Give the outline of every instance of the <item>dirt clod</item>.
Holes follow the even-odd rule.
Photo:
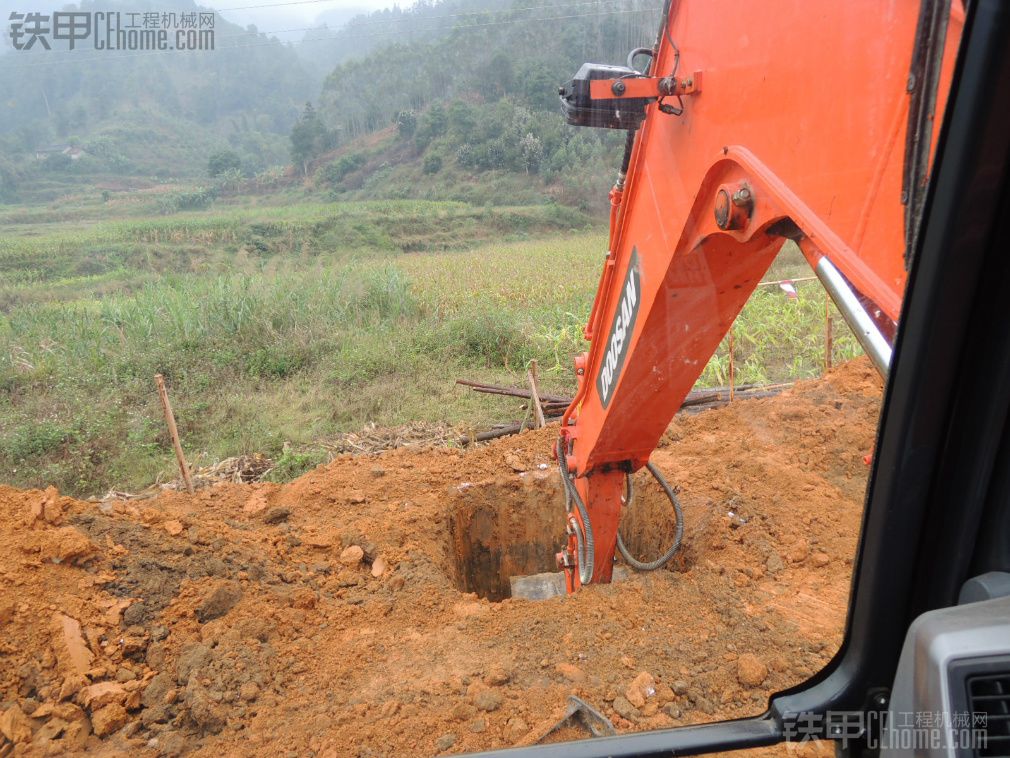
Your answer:
[[[679,719],[682,714],[680,707],[676,704],[672,702],[663,705],[661,711],[671,718],[675,720]]]
[[[447,733],[438,738],[435,746],[437,751],[442,752],[451,748],[456,743],[456,736],[451,733]]]
[[[630,721],[634,721],[641,715],[637,708],[624,696],[617,696],[613,702],[613,708],[618,715]]]
[[[286,507],[273,507],[266,511],[263,517],[264,524],[279,524],[287,521],[291,513],[290,509]]]
[[[492,712],[498,709],[502,703],[502,697],[497,690],[483,690],[478,693],[474,699],[474,704],[478,709],[488,712]]]
[[[511,678],[511,672],[502,666],[494,666],[484,678],[485,683],[491,686],[501,686],[507,684]]]
[[[128,695],[123,683],[104,681],[82,688],[76,695],[77,700],[86,708],[93,711],[112,703],[123,703]]]
[[[239,692],[241,698],[248,702],[255,700],[259,694],[259,686],[254,682],[246,682],[241,685]]]
[[[578,667],[572,664],[562,662],[555,665],[555,671],[567,680],[573,682],[578,683],[584,681],[586,678],[585,672]]]
[[[95,734],[100,737],[105,736],[117,731],[125,725],[129,717],[125,708],[116,702],[103,707],[92,713],[91,720],[93,729]]]
[[[517,716],[510,718],[506,724],[505,733],[506,739],[511,743],[517,742],[529,732],[530,728],[522,717]]]
[[[52,531],[50,535],[40,544],[40,557],[44,560],[57,564],[66,563],[77,565],[85,563],[96,554],[97,548],[88,537],[73,527],[67,526]]]
[[[656,694],[656,683],[654,678],[649,672],[641,672],[630,684],[625,692],[625,696],[629,702],[637,708],[642,708],[648,699],[653,698]]]
[[[80,623],[76,619],[58,612],[53,614],[54,637],[53,648],[59,661],[67,672],[80,676],[86,675],[91,667],[93,655],[82,635]]]
[[[19,706],[15,704],[6,709],[0,717],[0,732],[12,743],[17,744],[30,741],[32,737],[32,728],[31,723]]]
[[[741,685],[748,687],[758,687],[764,682],[768,675],[768,667],[755,655],[751,653],[745,653],[738,658],[737,663],[737,678]]]
[[[364,554],[363,548],[357,545],[351,545],[343,550],[340,555],[339,559],[341,563],[347,566],[357,566],[362,561]]]
[[[222,617],[227,613],[241,600],[243,590],[235,583],[226,583],[218,586],[212,592],[197,608],[196,615],[198,620],[203,623]]]

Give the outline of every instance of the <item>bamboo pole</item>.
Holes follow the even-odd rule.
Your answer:
[[[524,398],[530,398],[530,391],[526,389],[496,386],[464,379],[458,379],[454,382],[458,385],[465,386],[476,392]],[[550,403],[555,402],[568,404],[572,399],[558,396],[541,394],[540,397],[542,402]]]
[[[538,380],[538,369],[537,362],[535,359],[530,361],[527,373],[527,378],[530,386],[531,398],[534,414],[534,428],[537,429],[543,428],[546,424],[543,408],[539,397]]]
[[[182,478],[190,495],[194,492],[192,481],[179,436],[175,419],[168,396],[162,374],[155,374],[155,380],[162,405],[165,419],[173,444]]]
[[[728,398],[723,397],[731,390],[727,385],[699,390],[691,390],[683,402],[683,407],[702,405],[715,401],[720,402]],[[476,392],[530,399],[532,394],[530,390],[495,386],[461,379],[457,379],[456,383],[469,388]],[[541,394],[539,395],[546,418],[559,413],[568,407],[573,402],[571,398]],[[733,385],[734,398],[755,391],[780,390],[792,386],[791,382],[762,385],[753,383]]]
[[[832,370],[833,356],[833,344],[832,321],[830,309],[831,302],[829,297],[826,293],[825,298],[825,372]]]
[[[735,347],[734,332],[731,326],[729,333],[728,347],[729,353],[728,380],[729,386],[729,401],[733,402],[735,394],[735,366],[734,353]]]
[[[525,421],[508,424],[498,424],[489,430],[475,434],[459,436],[459,445],[466,446],[474,442],[480,442],[519,433],[525,426]],[[711,408],[725,407],[729,401],[727,393],[721,391],[717,393],[708,393],[703,397],[696,398],[682,406],[681,411],[692,413]],[[735,389],[738,395],[746,399],[761,399],[776,396],[794,385],[790,383],[756,386],[746,390],[743,385]],[[557,422],[561,416],[549,415],[547,419],[549,423]]]

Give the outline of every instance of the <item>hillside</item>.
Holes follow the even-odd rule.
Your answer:
[[[318,16],[316,25],[305,32],[301,42],[295,49],[307,65],[314,66],[327,73],[340,64],[392,45],[419,42],[432,42],[443,38],[451,33],[460,18],[480,13],[490,13],[504,5],[498,0],[442,0],[438,2],[420,0],[409,7],[394,6],[370,12],[354,12],[344,8],[336,8],[325,11]]]
[[[335,155],[321,149],[313,153],[314,186],[340,198],[434,198],[486,203],[555,201],[587,210],[603,210],[623,144],[624,133],[569,127],[560,115],[556,89],[587,60],[621,62],[634,47],[652,44],[658,9],[637,0],[578,2],[560,0],[534,5],[522,0],[495,12],[483,10],[484,0],[459,0],[453,4],[419,5],[399,20],[400,37],[395,42],[336,67],[324,82],[315,114],[327,132],[324,144],[341,146]],[[378,13],[366,19],[379,28]]]
[[[215,49],[206,51],[116,51],[91,49],[92,40],[74,51],[35,47],[0,55],[0,101],[6,106],[0,124],[0,201],[47,199],[45,191],[39,199],[32,193],[51,180],[71,184],[109,176],[187,179],[205,176],[208,157],[215,150],[229,148],[240,154],[245,172],[253,173],[287,160],[287,136],[305,101],[312,95],[320,80],[289,47],[253,30],[242,29],[215,15]],[[142,0],[100,4],[85,0],[78,9],[141,13],[148,8]],[[205,10],[190,0],[172,0],[158,5],[157,11],[178,13]],[[59,151],[69,146],[84,151],[78,160],[71,161]]]
[[[624,135],[567,127],[558,113],[556,88],[586,60],[622,61],[630,49],[651,42],[659,9],[638,0],[552,0],[531,5],[529,0],[515,0],[507,7],[484,0],[447,0],[359,15],[334,32],[322,27],[309,30],[299,45],[287,45],[252,27],[246,30],[218,19],[215,51],[164,54],[81,51],[23,51],[0,56],[0,98],[11,116],[0,123],[0,202],[52,201],[77,186],[117,186],[116,177],[207,184],[208,159],[227,150],[226,166],[248,179],[290,163],[307,179],[306,191],[331,199],[434,198],[492,204],[559,202],[586,210],[603,208]],[[142,8],[144,0],[130,0],[115,7],[125,12]],[[192,0],[173,0],[178,11],[198,9]],[[73,162],[63,154],[68,148],[82,152]],[[80,8],[96,7],[88,0]]]

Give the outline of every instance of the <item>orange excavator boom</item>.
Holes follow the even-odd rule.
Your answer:
[[[568,495],[568,542],[558,556],[571,592],[586,583],[610,581],[618,535],[618,525],[631,473],[644,467],[677,410],[786,240],[794,239],[878,369],[886,372],[937,132],[932,123],[945,104],[964,15],[961,2],[922,0],[742,3],[735,0],[683,0],[667,3],[655,47],[632,51],[627,67],[586,64],[560,94],[569,123],[628,130],[626,160],[613,191],[609,248],[586,330],[589,350],[576,359],[577,394],[564,416],[557,450]],[[643,73],[631,67],[636,56],[651,60]]]

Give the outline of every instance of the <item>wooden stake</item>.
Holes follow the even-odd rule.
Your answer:
[[[735,385],[734,336],[734,332],[731,326],[729,333],[728,349],[729,353],[728,380],[729,388],[729,401],[733,402],[735,394]]]
[[[168,396],[162,374],[156,374],[155,379],[166,422],[173,444],[182,478],[190,495],[194,492],[189,470],[180,441],[175,419]]]
[[[531,360],[528,369],[527,376],[531,391],[531,402],[534,412],[534,428],[539,429],[544,427],[546,423],[542,405],[540,399],[538,385],[538,368],[536,360]]]
[[[832,370],[833,356],[833,344],[832,321],[830,309],[831,300],[829,296],[825,293],[825,372]]]

